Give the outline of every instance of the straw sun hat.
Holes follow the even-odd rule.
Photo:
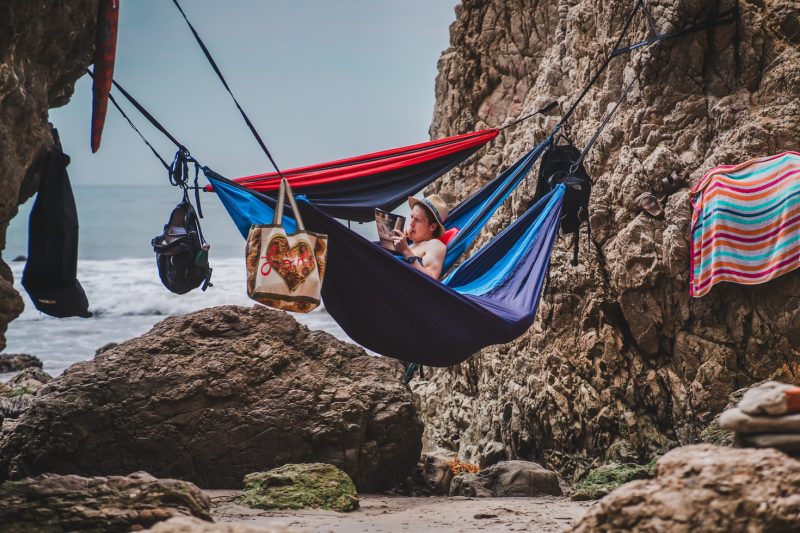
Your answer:
[[[413,209],[414,205],[420,205],[432,214],[439,229],[439,234],[445,232],[445,228],[443,224],[447,217],[449,210],[446,203],[439,195],[433,194],[422,199],[418,199],[410,196],[408,200],[409,207]]]

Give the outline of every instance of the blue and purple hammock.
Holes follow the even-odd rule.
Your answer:
[[[362,221],[372,220],[375,206],[391,211],[497,135],[497,130],[487,130],[422,144],[283,172],[298,194],[298,204],[307,229],[329,235],[329,252],[322,297],[327,311],[353,340],[376,353],[410,362],[441,367],[460,363],[486,346],[509,342],[526,332],[534,321],[559,224],[564,188],[561,184],[440,281],[428,277],[353,231],[334,218]],[[492,215],[530,172],[538,158],[553,141],[552,135],[452,210],[445,223],[446,229],[459,228],[448,244],[443,272],[447,272],[468,249]],[[271,173],[231,181],[205,167],[205,174],[242,235],[246,238],[251,225],[272,222],[279,176]],[[295,231],[293,219],[284,217],[286,231]]]

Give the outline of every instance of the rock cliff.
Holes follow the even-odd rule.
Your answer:
[[[426,425],[426,447],[443,446],[457,451],[468,460],[485,464],[504,459],[526,458],[567,473],[581,474],[592,462],[643,462],[673,446],[696,441],[702,429],[723,409],[732,391],[767,378],[797,383],[800,352],[800,275],[797,271],[757,288],[723,284],[699,300],[688,296],[688,235],[690,211],[687,188],[670,195],[662,220],[639,213],[634,200],[641,192],[656,191],[661,177],[686,171],[692,184],[710,167],[797,148],[800,130],[800,3],[786,0],[740,1],[741,23],[696,33],[615,58],[569,121],[571,139],[582,148],[621,93],[621,87],[639,73],[640,81],[601,134],[586,163],[595,183],[591,205],[592,243],[582,242],[580,266],[570,266],[571,238],[560,238],[553,255],[550,285],[530,333],[511,344],[489,348],[458,367],[436,371],[430,381],[415,384]],[[451,47],[441,55],[431,135],[436,137],[505,124],[556,99],[567,110],[615,42],[635,2],[605,2],[598,0],[463,0],[451,30]],[[505,130],[490,147],[431,188],[452,202],[460,200],[545,137],[558,118],[556,110],[550,118],[539,117]],[[674,31],[732,7],[732,0],[655,0],[647,2],[659,32]],[[522,212],[536,185],[533,175],[491,221],[482,242]],[[649,37],[647,20],[639,13],[631,28],[631,42]]]
[[[569,266],[570,239],[559,240],[554,254],[551,283],[531,332],[512,344],[490,348],[459,367],[435,372],[431,380],[415,385],[426,423],[426,445],[456,449],[464,459],[485,464],[516,458],[533,460],[566,473],[583,471],[593,462],[639,462],[678,444],[694,442],[736,389],[767,378],[797,383],[800,354],[800,272],[759,287],[721,285],[698,301],[688,297],[688,227],[690,211],[686,189],[670,196],[662,220],[638,212],[633,199],[674,171],[687,172],[694,183],[707,168],[798,147],[800,122],[800,3],[788,0],[740,0],[741,23],[692,34],[615,59],[570,120],[570,137],[582,148],[620,93],[622,85],[639,74],[640,81],[598,140],[586,163],[596,182],[591,205],[592,242],[581,247],[581,265]],[[603,2],[599,0],[462,0],[451,28],[451,47],[440,57],[432,135],[436,137],[504,124],[556,98],[566,110],[614,42],[634,2]],[[97,0],[0,0],[0,213],[0,248],[9,219],[37,187],[37,161],[50,142],[46,110],[65,103],[76,80],[91,61]],[[452,203],[463,198],[544,137],[557,118],[535,118],[505,131],[490,147],[431,188]],[[732,0],[649,0],[657,30],[670,32],[731,6]],[[0,334],[23,307],[6,264],[0,260]],[[521,212],[535,187],[531,178],[489,224],[483,242]],[[634,41],[648,36],[646,19],[636,16],[630,33]]]
[[[73,91],[75,81],[82,75],[92,59],[97,8],[97,0],[44,0],[36,3],[25,0],[0,0],[0,190],[0,250],[4,249],[9,221],[16,215],[18,206],[33,195],[38,188],[41,158],[53,143],[48,120],[48,109],[66,104]],[[8,323],[23,311],[22,299],[13,287],[13,279],[9,266],[0,258],[0,350],[6,346],[4,334]]]

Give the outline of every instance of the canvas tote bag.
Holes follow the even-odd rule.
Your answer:
[[[305,229],[290,186],[286,179],[282,178],[272,224],[254,225],[250,228],[246,250],[248,296],[258,302],[271,307],[288,311],[306,313],[319,306],[322,282],[325,270],[327,250],[327,235],[311,232]],[[288,235],[282,225],[284,202],[287,196],[297,224],[297,232]]]

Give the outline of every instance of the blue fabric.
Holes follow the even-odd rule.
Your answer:
[[[352,339],[363,346],[383,355],[432,366],[448,366],[461,362],[488,345],[509,342],[524,333],[534,320],[552,248],[557,235],[564,188],[559,186],[465,262],[442,283],[418,271],[349,229],[309,202],[298,197],[298,204],[307,229],[329,235],[329,246],[326,271],[322,294],[326,309]],[[225,180],[208,176],[244,236],[247,217],[254,216],[253,223],[271,218],[273,201]],[[232,189],[238,189],[253,197],[248,199]]]
[[[206,174],[237,228],[244,238],[247,239],[251,225],[260,224],[269,224],[273,223],[275,200],[268,196],[245,188],[207,170]],[[296,231],[296,224],[291,214],[291,210],[287,213],[285,209],[282,224],[289,234]]]
[[[538,159],[554,138],[551,136],[533,149],[497,177],[485,185],[451,211],[444,225],[447,230],[453,227],[459,228],[459,232],[456,236],[448,245],[443,271],[448,271],[467,250],[472,244],[485,225],[494,213],[530,172]]]

